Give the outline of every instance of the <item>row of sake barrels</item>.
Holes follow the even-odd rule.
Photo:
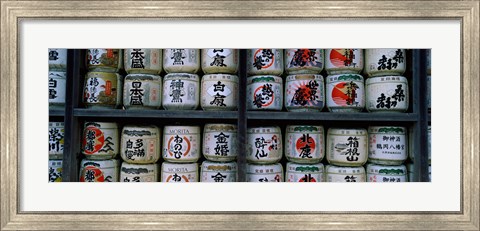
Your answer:
[[[160,148],[160,142],[161,136],[159,127],[154,125],[126,125],[120,130],[119,125],[115,122],[86,122],[84,126],[84,131],[82,137],[82,152],[87,159],[97,160],[114,158],[119,154],[124,161],[131,164],[151,164],[157,162],[161,154],[165,161],[176,163],[190,163],[195,162],[199,159],[201,154],[207,159],[213,161],[227,162],[236,160],[237,156],[237,126],[233,124],[205,124],[203,128],[203,140],[201,134],[201,126],[175,126],[177,125],[164,126],[163,131],[163,149]]]
[[[263,75],[268,74],[281,75],[284,71],[288,74],[297,74],[304,73],[319,74],[324,68],[329,74],[350,73],[361,73],[363,69],[365,74],[369,76],[394,75],[401,75],[405,72],[406,62],[405,49],[297,49],[247,49],[247,71],[249,75]],[[160,74],[163,69],[168,73],[197,73],[201,68],[204,73],[227,73],[234,74],[238,73],[239,55],[239,49],[233,49],[147,49],[143,48],[123,49],[111,49],[93,48],[87,50],[87,66],[90,71],[117,72],[125,67],[126,73],[141,73]],[[67,62],[67,49],[50,48],[48,62],[50,70],[66,70]],[[431,66],[429,61],[427,69],[431,73]],[[430,61],[430,52],[428,57]]]
[[[364,82],[364,78],[358,74],[344,74],[330,75],[324,78],[322,75],[307,74],[287,75],[284,88],[284,81],[281,77],[270,75],[251,76],[247,78],[247,110],[266,110],[281,111],[284,107],[289,111],[299,112],[310,111],[322,111],[325,105],[330,112],[360,112],[365,109],[370,112],[407,112],[409,105],[409,90],[407,77],[399,76],[385,76],[368,78]]]
[[[251,76],[247,78],[246,101],[247,110],[282,110],[284,106],[289,111],[322,111],[325,105],[332,112],[360,112],[365,109],[370,112],[407,112],[409,105],[409,90],[407,77],[399,76],[386,76],[369,78],[365,81],[360,74],[348,74],[330,75],[325,78],[321,75],[308,74],[288,75],[284,86],[282,77],[270,75],[263,75]],[[238,100],[238,76],[228,74],[206,74],[201,79],[197,74],[179,73],[168,74],[163,78],[157,75],[143,74],[129,74],[124,78],[117,73],[95,72],[90,72],[86,75],[83,101],[87,107],[96,108],[115,108],[122,104],[127,109],[159,109],[162,105],[165,110],[196,110],[200,104],[203,110],[237,110]]]
[[[217,161],[234,161],[237,156],[237,129],[235,124],[205,124],[202,139],[200,126],[165,126],[163,130],[163,148],[160,152],[160,129],[154,125],[125,125],[122,130],[120,139],[119,125],[115,122],[85,122],[81,143],[82,153],[89,159],[111,159],[120,153],[125,162],[141,164],[154,163],[160,158],[161,151],[165,160],[175,162],[196,162],[200,156],[200,151],[208,160]],[[413,132],[408,136],[406,127],[384,126],[371,126],[367,129],[361,128],[329,128],[325,138],[324,126],[314,125],[288,125],[286,129],[285,144],[285,156],[290,161],[301,163],[319,163],[327,152],[327,160],[334,164],[346,166],[359,166],[364,164],[368,159],[372,162],[383,164],[402,164],[407,158],[409,145],[413,150]],[[275,163],[282,159],[284,142],[281,128],[277,126],[267,126],[263,127],[251,127],[247,129],[247,137],[246,156],[248,162],[261,164]],[[50,123],[49,142],[49,153],[51,159],[62,159],[63,149],[63,123]],[[410,150],[412,157],[414,152]],[[409,143],[407,137],[411,138]]]
[[[155,182],[159,181],[166,182],[197,182],[200,178],[200,182],[237,182],[237,166],[235,162],[228,163],[204,161],[201,167],[200,175],[198,175],[198,166],[196,163],[190,164],[177,164],[164,162],[160,178],[158,164],[141,165],[122,163],[119,171],[118,166],[118,160],[109,160],[105,161],[91,160],[83,160],[81,164],[80,177],[80,182]],[[397,182],[414,181],[416,175],[413,169],[413,164],[395,166],[388,166],[369,164],[366,169],[363,167],[342,167],[331,165],[324,166],[323,164],[300,164],[289,162],[286,165],[285,179],[283,176],[283,168],[281,164],[265,165],[257,165],[247,164],[247,182],[359,182]],[[62,160],[49,160],[49,182],[62,182]],[[429,165],[429,181],[431,181],[431,168]]]
[[[324,69],[330,74],[347,73],[364,73],[369,76],[390,75],[401,75],[405,72],[406,62],[405,49],[303,49],[299,48],[291,49],[271,49],[258,48],[254,49],[247,49],[247,75],[280,75],[284,73],[291,74],[307,73],[318,74]],[[90,71],[117,72],[124,67],[127,73],[144,73],[159,74],[164,70],[168,73],[197,73],[201,68],[204,73],[225,73],[234,74],[238,72],[239,60],[239,50],[222,48],[210,49],[155,49],[136,48],[132,49],[87,49],[87,66]]]
[[[85,78],[83,101],[87,108],[115,108],[122,105],[127,109],[135,109],[139,110],[158,109],[162,107],[167,110],[195,110],[200,106],[204,110],[230,111],[237,110],[238,102],[238,76],[230,74],[209,74],[202,76],[201,80],[197,74],[183,73],[170,73],[163,77],[151,74],[128,74],[125,78],[117,73],[99,72],[88,72]]]
[[[200,171],[197,163],[175,163],[163,162],[160,170],[160,165],[156,164],[141,165],[131,164],[124,162],[120,164],[120,160],[89,160],[85,159],[81,162],[79,182],[175,182],[179,183],[198,182],[236,182],[238,177],[237,165],[235,161],[230,163],[205,161],[200,165]],[[246,164],[246,181],[249,182],[407,182],[409,176],[405,165],[393,166],[388,166],[372,164],[368,164],[365,169],[363,166],[353,167],[342,167],[331,165],[324,166],[322,163],[314,164],[302,164],[287,162],[285,174],[281,163],[264,165]]]

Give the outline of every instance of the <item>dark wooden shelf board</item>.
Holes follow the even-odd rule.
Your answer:
[[[65,109],[49,109],[49,116],[65,116]]]
[[[407,121],[416,121],[418,117],[416,113],[342,113],[320,112],[285,112],[263,111],[250,111],[246,113],[247,115],[247,119],[252,120],[298,120],[305,121],[314,120],[337,121],[400,121],[398,122]]]
[[[200,110],[188,111],[178,111],[156,110],[133,110],[111,109],[92,109],[78,108],[74,110],[74,116],[79,117],[112,117],[119,118],[117,117],[126,118],[169,118],[202,119],[238,119],[238,111],[204,111]]]

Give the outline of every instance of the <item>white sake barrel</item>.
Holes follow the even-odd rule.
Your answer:
[[[270,75],[261,75],[257,76],[252,76],[247,78],[247,110],[272,110],[281,111],[283,106],[283,81],[281,77]]]
[[[326,105],[330,112],[360,112],[364,109],[365,105],[365,93],[364,80],[362,76],[358,74],[341,74],[337,75],[330,75],[326,77]]]
[[[106,160],[94,160],[82,159],[80,167],[80,182],[119,182],[119,160],[114,159]]]
[[[404,165],[392,166],[386,165],[368,164],[366,168],[367,174],[367,182],[408,182],[407,175],[407,169]]]
[[[63,158],[64,146],[64,135],[65,137],[64,123],[62,122],[49,122],[49,159],[52,160],[59,160]]]
[[[407,111],[409,106],[409,95],[408,82],[406,78],[402,76],[384,76],[380,77],[367,78],[366,82],[366,109],[370,112],[398,112],[402,113]]]
[[[138,109],[142,110],[151,109],[156,109],[160,108],[162,101],[162,81],[161,77],[157,75],[145,74],[130,74],[125,77],[125,81],[123,91],[123,104],[126,109]]]
[[[49,71],[49,78],[48,76],[49,82],[49,101],[48,99],[49,104],[49,108],[63,108],[65,107],[66,87],[66,72],[62,71]]]
[[[120,170],[120,182],[158,182],[159,180],[159,165],[157,164],[130,164],[126,162],[122,162]]]
[[[237,182],[237,162],[220,162],[204,161],[201,166],[200,181],[203,182]]]
[[[327,142],[326,154],[328,162],[331,164],[339,166],[361,166],[366,163],[368,156],[368,137],[367,130],[362,128],[329,128],[327,134]]]
[[[62,171],[63,167],[62,165],[63,161],[61,160],[52,160],[50,159],[48,164],[49,170],[49,182],[62,182]]]
[[[49,71],[55,71],[53,70],[60,71],[66,71],[67,67],[67,49],[48,48],[49,56],[48,61],[49,67]]]
[[[208,111],[232,111],[237,110],[238,100],[238,87],[239,81],[237,75],[223,74],[209,74],[203,76],[201,82],[201,106],[203,110]]]
[[[84,127],[82,139],[82,152],[87,159],[109,159],[114,158],[118,154],[120,149],[119,140],[119,134],[118,127],[117,123],[113,122],[85,122]]]
[[[198,126],[165,126],[163,136],[163,159],[170,162],[174,163],[187,162],[196,162],[200,157],[200,146],[201,142],[200,127]]]
[[[285,90],[285,108],[289,111],[296,111],[300,112],[307,111],[321,111],[325,104],[325,94],[324,79],[322,75],[304,74],[298,74],[296,75],[290,75],[286,77]]]
[[[348,74],[346,73],[355,74],[360,74],[363,69],[364,65],[364,58],[363,49],[325,49],[325,69],[329,75],[340,74]]]
[[[287,125],[286,129],[285,152],[286,157],[289,161],[297,163],[301,163],[310,164],[318,163],[324,158],[325,152],[324,145],[325,147],[324,132],[323,126],[305,125]]]
[[[123,68],[123,49],[104,49],[92,48],[87,50],[87,67],[90,72],[107,72],[114,73],[118,71]]]
[[[289,162],[286,165],[286,172],[285,177],[287,182],[324,182],[324,166],[322,163],[314,164],[300,164]]]
[[[399,75],[403,75],[406,69],[406,54],[405,49],[365,49],[365,73],[371,77],[376,76]]]
[[[285,49],[284,54],[285,72],[288,74],[320,74],[324,67],[324,49]]]
[[[97,108],[101,109],[108,108],[116,108],[121,104],[122,100],[123,77],[116,73],[98,72],[88,72],[85,78],[84,94],[83,101],[87,108]]]
[[[407,131],[405,127],[379,126],[370,126],[368,129],[369,138],[368,161],[373,163],[387,165],[399,165],[403,163],[407,158],[408,144],[406,135]]]
[[[179,73],[173,73],[165,75],[163,82],[163,91],[162,104],[164,109],[169,110],[194,110],[198,107],[199,103],[200,86],[199,81],[199,76],[195,74]]]
[[[282,135],[280,127],[276,126],[272,126],[270,127],[256,127],[247,129],[247,143],[246,152],[247,150],[246,160],[251,163],[258,164],[271,164],[276,163],[281,160],[283,154],[282,143]]]
[[[233,124],[205,124],[204,128],[203,139],[203,146],[202,151],[204,156],[207,160],[214,161],[219,161],[223,162],[234,161],[238,155],[237,148],[237,126]]]
[[[326,177],[326,182],[366,182],[366,176],[365,169],[363,166],[353,167],[344,167],[332,165],[328,165],[325,167]]]
[[[159,75],[162,70],[163,59],[162,61],[162,53],[163,53],[161,49],[154,49],[136,48],[131,49],[124,49],[124,63],[125,71],[129,74],[137,73]]]
[[[158,127],[154,125],[125,125],[122,130],[121,143],[121,156],[124,161],[128,163],[135,164],[152,164],[158,161],[160,157],[160,131]]]
[[[175,163],[163,162],[161,168],[161,182],[182,183],[195,182],[199,182],[198,163]]]
[[[249,164],[247,162],[246,167],[246,181],[249,182],[282,182],[284,181],[283,172],[283,168],[281,164],[280,163],[263,165]]]
[[[238,72],[239,64],[239,50],[237,49],[213,48],[215,49],[202,49],[201,51],[202,69],[205,74],[213,74],[218,73],[231,74],[235,74]]]
[[[248,75],[276,75],[278,76],[282,74],[284,69],[283,50],[281,49],[247,49],[247,71]]]
[[[197,73],[200,69],[200,49],[179,49],[163,49],[163,66],[164,70],[168,73],[193,73],[191,74]]]

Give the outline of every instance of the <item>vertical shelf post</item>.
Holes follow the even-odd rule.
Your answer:
[[[246,133],[247,129],[246,108],[246,76],[247,78],[246,69],[246,49],[239,49],[240,55],[238,77],[239,75],[239,87],[238,91],[239,95],[238,110],[238,119],[237,123],[238,129],[237,150],[238,154],[237,159],[238,182],[245,182],[246,178],[245,169],[246,171]]]
[[[80,92],[79,93],[80,74],[82,61],[81,50],[77,49],[68,49],[67,56],[67,77],[66,96],[65,119],[64,121],[65,125],[64,148],[63,161],[63,167],[62,178],[64,182],[77,182],[78,180],[79,162],[78,151],[80,147],[79,132],[79,125],[78,118],[73,116],[73,110],[78,106],[79,102]]]
[[[414,167],[415,177],[414,181],[419,182],[429,182],[428,167],[428,131],[427,133],[428,125],[427,86],[426,57],[427,54],[425,49],[414,49],[412,57],[413,73],[412,79],[413,83],[413,96],[416,100],[413,110],[417,113],[418,117],[414,127],[414,143],[413,148],[415,149],[414,156]]]

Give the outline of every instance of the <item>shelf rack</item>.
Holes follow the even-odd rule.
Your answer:
[[[50,119],[64,118],[65,128],[63,166],[63,182],[78,182],[79,166],[82,156],[80,149],[82,127],[84,121],[119,121],[119,123],[135,123],[136,118],[153,124],[162,125],[179,122],[192,124],[217,123],[224,122],[237,123],[238,129],[238,181],[245,181],[245,177],[246,151],[246,140],[247,126],[264,123],[278,125],[284,128],[288,124],[303,124],[312,123],[325,126],[325,131],[328,127],[353,124],[365,127],[369,125],[395,125],[413,127],[415,137],[413,146],[416,151],[415,156],[414,170],[418,173],[413,181],[424,182],[429,181],[428,170],[428,138],[427,129],[431,117],[427,107],[427,81],[426,62],[427,50],[407,50],[407,71],[405,75],[409,79],[410,95],[410,107],[408,113],[370,113],[366,112],[354,113],[332,113],[327,111],[302,113],[281,111],[246,111],[246,99],[246,50],[240,50],[239,85],[238,91],[239,98],[238,111],[232,111],[218,112],[197,110],[193,111],[178,111],[156,110],[139,111],[118,109],[93,110],[84,108],[81,102],[81,95],[86,72],[85,65],[85,50],[69,49],[67,63],[67,90],[65,109],[49,110]]]

